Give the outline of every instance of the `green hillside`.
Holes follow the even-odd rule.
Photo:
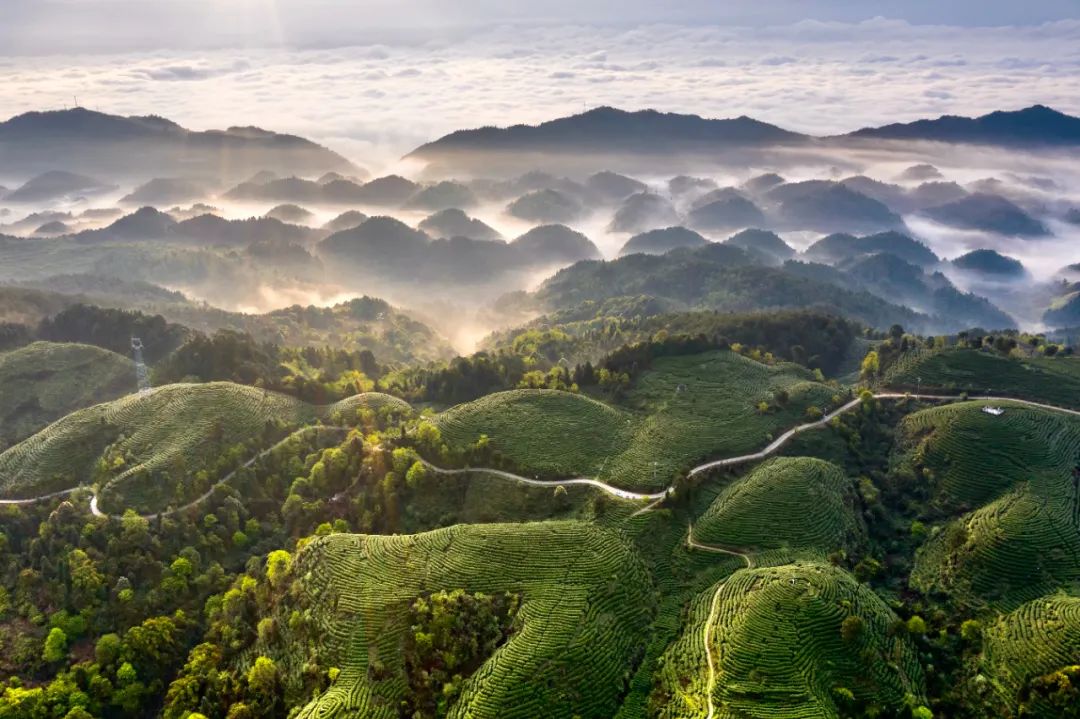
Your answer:
[[[156,511],[189,501],[208,489],[213,480],[280,434],[281,430],[316,421],[317,417],[353,413],[358,407],[405,403],[383,395],[361,395],[321,409],[287,396],[233,383],[167,385],[72,413],[0,454],[0,495],[6,498],[31,497],[94,482],[101,486],[100,509],[106,512],[121,513],[128,505],[142,511]]]
[[[1023,482],[1042,476],[1065,479],[1076,464],[1077,454],[1080,450],[1080,420],[1061,413],[1001,401],[973,401],[944,405],[919,412],[906,418],[897,430],[901,451],[909,451],[921,474],[929,478],[934,500],[947,512],[974,507],[994,499]],[[987,407],[1002,408],[1005,412],[999,416],[982,411]]]
[[[1023,691],[1032,679],[1080,662],[1080,597],[1057,595],[1032,601],[1001,617],[986,630],[980,669],[991,681],[991,686],[1004,705],[1011,708],[1023,704],[1025,715],[1037,719],[1049,719],[1061,716],[1061,709],[1038,699],[1022,701]]]
[[[616,712],[626,673],[632,670],[635,655],[646,635],[651,611],[649,575],[630,547],[614,533],[578,522],[545,522],[520,525],[464,525],[412,536],[334,535],[312,543],[296,556],[291,573],[297,579],[280,611],[280,626],[288,626],[287,653],[277,662],[296,672],[313,656],[320,666],[341,669],[334,684],[300,711],[298,717],[329,719],[351,716],[394,718],[407,689],[402,651],[408,607],[417,599],[436,591],[459,589],[490,594],[509,591],[520,596],[521,603],[510,638],[471,676],[462,677],[460,692],[451,702],[447,716],[480,718],[610,716]],[[285,621],[294,608],[304,613],[302,623]]]
[[[773,434],[803,421],[807,406],[826,407],[837,390],[815,381],[812,373],[793,364],[766,365],[726,350],[689,356],[660,358],[637,379],[617,406],[567,392],[544,390],[518,390],[494,394],[443,412],[435,420],[448,444],[461,449],[486,434],[492,447],[524,472],[554,477],[593,476],[625,488],[657,490],[669,485],[677,472],[705,458],[751,452],[766,445]],[[772,404],[769,410],[761,413],[757,406],[761,401]]]
[[[685,309],[710,309],[729,312],[791,308],[820,308],[870,326],[885,328],[896,322],[912,330],[931,326],[931,319],[906,307],[891,303],[865,291],[848,289],[817,278],[804,276],[795,268],[760,267],[761,258],[732,245],[711,243],[703,247],[677,249],[662,255],[631,254],[613,260],[579,262],[558,272],[543,282],[532,296],[547,310],[565,309],[588,301],[601,302],[614,297],[645,295],[676,303]]]
[[[861,524],[853,483],[840,468],[826,461],[809,457],[785,457],[767,461],[725,488],[694,525],[694,540],[706,544],[738,548],[748,552],[764,549],[809,550],[823,557],[831,552],[856,546],[865,538],[865,529]]]
[[[0,354],[0,427],[0,451],[19,441],[74,410],[113,399],[136,389],[134,364],[127,358],[94,346],[79,344],[36,342],[27,346]]]
[[[921,388],[923,392],[940,391],[950,393],[967,392],[974,395],[988,394],[1005,395],[1062,406],[1080,408],[1080,357],[1045,357],[1013,358],[989,351],[953,348],[944,350],[920,350],[907,353],[887,374],[885,381],[888,386],[907,389]]]
[[[682,638],[667,652],[656,697],[664,701],[659,717],[706,717],[707,711],[706,693],[711,685],[714,716],[733,719],[863,716],[859,710],[873,705],[899,713],[913,702],[920,703],[925,692],[923,674],[914,647],[906,634],[889,631],[897,619],[882,599],[843,570],[827,565],[799,562],[785,566],[740,570],[709,592],[709,643],[704,646],[705,626],[689,623]],[[845,638],[842,626],[850,616],[859,627]],[[711,683],[704,651],[711,653],[715,675]]]
[[[972,402],[925,410],[912,416],[904,424],[904,432],[925,434],[911,454],[920,473],[931,481],[937,507],[948,514],[967,509],[972,510],[945,525],[919,550],[911,578],[912,585],[924,592],[943,592],[961,606],[1007,610],[1063,587],[1080,592],[1080,497],[1073,473],[1080,451],[1080,420],[1057,413],[999,402],[1005,413],[999,417],[981,411],[990,403]]]

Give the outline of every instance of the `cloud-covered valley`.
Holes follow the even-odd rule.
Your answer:
[[[826,134],[947,113],[972,114],[1039,103],[1080,114],[1080,21],[1064,20],[1028,27],[974,27],[928,26],[878,18],[857,23],[809,21],[767,28],[663,25],[620,27],[585,25],[505,25],[446,34],[442,38],[316,49],[182,50],[73,56],[60,54],[0,58],[0,100],[7,114],[79,104],[115,114],[161,114],[194,129],[251,124],[309,136],[376,170],[392,165],[397,157],[423,142],[459,128],[546,120],[602,104],[634,109],[649,107],[719,117],[748,115],[798,131]]]

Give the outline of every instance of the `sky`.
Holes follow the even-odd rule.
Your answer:
[[[689,0],[661,3],[651,0],[368,0],[360,2],[309,0],[0,0],[0,107],[6,115],[78,104],[120,114],[160,114],[196,129],[253,124],[312,137],[363,164],[381,167],[421,143],[458,128],[540,121],[603,104],[633,109],[648,107],[722,118],[746,114],[796,130],[828,134],[868,125],[950,113],[974,114],[1041,103],[1080,115],[1080,2],[1076,0],[900,0]]]

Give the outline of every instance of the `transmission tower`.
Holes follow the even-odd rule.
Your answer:
[[[131,347],[135,364],[138,389],[139,392],[145,392],[151,389],[148,371],[142,355],[143,345],[141,339],[133,336],[131,339]]]

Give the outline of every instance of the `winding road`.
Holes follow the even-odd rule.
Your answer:
[[[710,644],[711,640],[712,628],[716,621],[720,595],[726,584],[726,579],[717,585],[711,600],[710,610],[702,631],[704,648],[706,656],[708,675],[706,689],[707,704],[708,708],[707,719],[714,719],[715,709],[712,698],[716,683],[716,672]],[[691,523],[688,531],[687,544],[689,548],[740,557],[745,562],[747,570],[754,567],[751,555],[735,550],[696,542],[693,538],[693,528]]]
[[[421,459],[427,468],[438,473],[450,475],[482,473],[533,486],[552,487],[571,485],[587,485],[601,490],[617,498],[629,501],[647,501],[647,505],[636,511],[632,516],[643,514],[661,505],[673,490],[674,486],[652,493],[641,493],[623,489],[590,477],[580,477],[557,480],[540,480],[493,468],[443,468]],[[766,459],[798,434],[824,426],[833,419],[859,406],[862,400],[855,398],[815,421],[802,424],[789,429],[760,451],[744,455],[714,460],[693,467],[687,474],[691,477],[714,468],[731,466]],[[339,426],[311,425],[291,434],[274,445],[260,452],[221,478],[203,494],[184,505],[157,513],[139,515],[145,519],[154,519],[188,510],[206,500],[217,487],[228,482],[242,469],[249,467],[297,434],[314,430],[348,431],[354,428]],[[940,395],[885,392],[873,394],[873,398],[890,400],[909,398],[913,399],[951,402],[964,401],[997,401],[1034,407],[1080,417],[1080,411],[1028,400],[997,396],[973,396],[962,398],[957,395]],[[68,495],[84,486],[80,486],[31,498],[19,499],[0,499],[0,505],[23,505]],[[90,512],[97,517],[121,517],[102,512],[98,506],[98,498],[96,492],[90,499]],[[709,551],[719,551],[704,545],[696,545],[690,538],[690,546]]]
[[[442,468],[422,458],[418,460],[426,467],[439,474],[454,475],[477,473],[488,474],[524,484],[543,487],[554,487],[572,485],[586,485],[600,489],[618,498],[633,501],[647,500],[655,502],[664,499],[671,491],[671,487],[660,492],[652,493],[638,493],[612,486],[598,480],[586,477],[571,478],[559,480],[542,480],[526,477],[502,470],[487,468],[472,468],[468,467],[455,469]]]
[[[222,477],[201,495],[184,505],[156,513],[137,515],[143,519],[152,520],[185,511],[196,506],[209,498],[218,487],[232,480],[238,472],[249,467],[296,436],[314,431],[326,430],[341,432],[347,432],[355,428],[346,426],[311,425],[293,432],[269,447],[261,451]],[[0,505],[24,505],[62,496],[66,496],[86,487],[86,484],[75,487],[28,499],[0,499]],[[94,517],[121,519],[122,515],[112,515],[102,512],[98,506],[98,496],[96,492],[90,497],[89,509]]]
[[[636,511],[631,517],[645,513],[660,505],[673,490],[673,485],[656,493],[639,493],[613,486],[593,478],[579,477],[560,480],[540,480],[493,468],[443,468],[421,458],[420,462],[427,468],[437,473],[448,475],[483,473],[531,486],[550,487],[581,485],[597,488],[617,498],[630,501],[648,501],[647,505]],[[694,476],[715,468],[732,466],[767,458],[800,433],[823,427],[835,418],[859,406],[863,399],[855,398],[817,420],[796,426],[786,431],[758,452],[706,462],[690,469],[687,476]],[[247,468],[298,434],[315,430],[350,431],[350,427],[313,425],[300,429],[260,452],[221,478],[204,493],[185,505],[154,514],[139,515],[150,520],[191,509],[207,499],[218,487],[228,482],[242,469]],[[947,402],[968,401],[996,401],[1027,406],[1079,416],[1080,411],[1028,400],[994,396],[961,397],[954,395],[935,395],[886,392],[873,394],[874,399],[890,400],[907,398]],[[714,719],[715,709],[713,698],[716,682],[716,669],[710,646],[712,631],[718,612],[720,595],[725,585],[726,581],[717,585],[712,597],[708,616],[702,631],[708,674],[706,689],[708,710],[706,719]],[[740,557],[748,568],[753,568],[753,559],[749,554],[733,549],[698,543],[694,539],[691,525],[687,538],[688,548]],[[20,499],[0,499],[0,505],[23,505],[71,494],[82,487],[75,487],[32,498]],[[90,498],[90,511],[96,518],[121,517],[103,513],[98,507],[98,497],[96,493]]]

